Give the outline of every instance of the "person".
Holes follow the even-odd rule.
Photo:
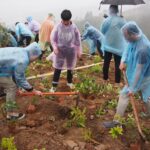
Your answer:
[[[101,44],[103,37],[102,33],[97,29],[91,25],[87,22],[85,24],[85,29],[81,39],[82,41],[87,40],[90,46],[90,53],[91,55],[95,55],[95,50],[97,47],[98,52],[102,59],[103,57],[103,53],[101,49]]]
[[[49,50],[53,51],[53,47],[52,47],[50,39],[51,33],[54,27],[54,15],[51,13],[49,13],[47,19],[42,23],[39,33],[39,42],[42,47],[43,51],[43,53],[47,50],[51,49]]]
[[[32,62],[36,60],[41,54],[41,49],[39,45],[35,42],[24,48],[12,47],[4,48],[0,48],[0,58],[1,56],[0,65],[0,89],[4,89],[4,91],[6,95],[6,103],[14,103],[16,98],[16,93],[18,88],[21,88],[29,92],[31,92],[32,91],[36,93],[34,94],[41,95],[41,92],[34,89],[28,82],[25,77],[25,71],[28,65]],[[12,119],[20,119],[24,118],[25,114],[17,112],[13,109],[11,108],[7,108],[7,114],[6,118],[11,120]]]
[[[147,108],[147,112],[145,116],[150,118],[150,42],[147,38],[142,32],[141,30],[136,23],[131,21],[124,25],[122,29],[125,39],[129,42],[128,47],[124,52],[121,60],[120,69],[122,70],[126,70],[126,74],[129,85],[130,86],[125,86],[120,93],[119,100],[117,108],[117,111],[115,116],[124,116],[125,111],[127,107],[130,97],[131,96],[132,96],[139,91],[141,91],[143,99],[145,103]],[[110,122],[105,122],[104,125],[105,127],[110,128],[115,126],[119,124],[119,122],[114,116],[114,121]]]
[[[52,87],[50,90],[51,92],[55,92],[58,84],[62,68],[63,69],[67,69],[67,81],[68,81],[67,85],[72,89],[74,88],[74,86],[72,82],[73,77],[73,73],[72,72],[76,64],[77,60],[77,58],[80,58],[81,56],[82,51],[81,44],[81,40],[79,31],[76,25],[71,21],[72,15],[71,11],[69,10],[63,10],[61,14],[61,18],[62,20],[53,30],[51,36],[51,42],[54,49],[53,58],[53,66],[55,69],[52,83]]]
[[[8,32],[8,35],[9,39],[7,47],[17,47],[18,45],[17,41],[16,40],[12,34]]]
[[[34,36],[32,33],[25,24],[17,22],[16,22],[15,26],[16,30],[16,34],[19,47],[20,46],[28,46],[29,45],[31,41]]]
[[[122,54],[126,46],[126,42],[121,32],[121,30],[122,26],[127,22],[122,18],[118,16],[119,9],[118,11],[118,6],[114,5],[110,5],[109,12],[109,17],[107,17],[104,21],[101,26],[101,31],[104,36],[104,38],[102,44],[102,49],[104,52],[104,56],[103,73],[103,77],[104,81],[107,81],[109,78],[108,74],[110,62],[112,58],[112,56],[114,56],[115,66],[115,81],[116,83],[120,83],[121,77],[121,72],[119,68],[119,66]]]
[[[35,20],[34,20],[32,16],[28,16],[27,18],[27,22],[28,24],[27,25],[28,27],[34,35],[35,37],[35,42],[37,42],[38,44],[39,40],[39,31],[41,26],[39,22]]]

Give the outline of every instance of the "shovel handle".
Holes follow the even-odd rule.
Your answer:
[[[62,95],[60,96],[71,95],[76,95],[80,94],[77,92],[53,92],[55,93],[51,92],[43,92],[42,95],[47,96],[55,96]],[[24,96],[34,96],[37,94],[33,92],[23,92],[25,93],[20,93],[17,95]]]

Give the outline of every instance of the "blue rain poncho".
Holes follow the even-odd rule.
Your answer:
[[[87,22],[85,24],[85,28],[84,32],[82,36],[82,41],[85,40],[87,41],[90,48],[90,52],[91,54],[95,52],[96,52],[97,45],[97,41],[99,41],[101,44],[103,37],[103,36],[101,32],[97,29],[91,25]]]
[[[122,56],[122,54],[124,50],[126,47],[126,42],[121,31],[121,29],[126,22],[124,19],[116,15],[112,15],[110,16],[104,20],[104,21],[101,26],[101,31],[104,36],[104,38],[102,44],[102,50],[105,51],[110,52],[117,55]]]
[[[16,34],[18,39],[22,36],[20,35],[31,36],[32,39],[34,36],[32,32],[31,32],[29,28],[28,30],[28,28],[25,24],[21,23],[18,23],[16,26]]]
[[[150,42],[147,38],[141,31],[139,27],[133,22],[129,22],[123,27],[123,31],[125,29],[132,34],[138,34],[136,35],[140,38],[137,41],[133,42],[129,42],[127,50],[124,51],[121,61],[127,64],[127,68],[126,73],[129,84],[129,88],[125,87],[123,89],[121,93],[128,93],[126,92],[131,91],[134,93],[138,91],[141,91],[142,93],[143,99],[146,103],[150,94]]]
[[[22,88],[26,90],[31,89],[32,87],[27,81],[25,77],[25,71],[30,62],[30,58],[33,57],[37,57],[41,55],[41,49],[37,43],[35,42],[24,48],[11,47],[5,48],[0,48],[0,77],[12,77],[17,85],[17,86]]]

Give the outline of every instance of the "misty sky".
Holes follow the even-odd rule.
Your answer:
[[[94,15],[98,15],[100,13],[106,12],[108,6],[102,6],[100,12],[98,9],[100,0],[0,0],[0,22],[4,22],[7,24],[11,24],[17,21],[24,21],[26,17],[30,15],[34,17],[37,20],[41,22],[42,21],[46,18],[47,14],[51,12],[56,16],[56,20],[59,20],[59,16],[61,11],[64,9],[69,9],[71,10],[73,14],[73,18],[80,18],[84,17],[85,13],[88,11],[92,11]],[[131,8],[132,8],[132,6],[127,6],[123,8],[125,11],[128,7]]]

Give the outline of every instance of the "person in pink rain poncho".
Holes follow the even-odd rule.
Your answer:
[[[72,72],[76,65],[77,59],[78,58],[80,58],[82,53],[81,43],[80,34],[78,29],[76,25],[73,23],[71,21],[72,14],[71,14],[70,10],[63,10],[61,14],[61,17],[62,21],[55,27],[54,28],[51,35],[51,43],[53,47],[53,52],[50,56],[53,62],[53,66],[55,69],[52,83],[52,87],[50,90],[50,92],[55,92],[58,84],[61,72],[61,70],[66,69],[67,69],[67,84],[71,89],[74,88],[72,81],[73,77],[73,73]]]

